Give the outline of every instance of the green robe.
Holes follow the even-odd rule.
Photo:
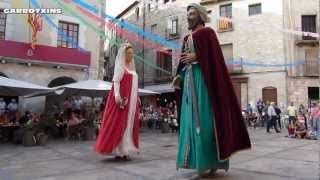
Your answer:
[[[212,168],[229,170],[229,160],[223,161],[219,161],[218,156],[218,146],[215,133],[215,124],[213,108],[212,107],[205,82],[203,76],[201,68],[199,64],[192,64],[192,72],[188,71],[186,68],[178,74],[182,77],[183,83],[183,90],[181,112],[181,119],[179,143],[179,147],[177,157],[177,168],[194,169],[198,170],[199,173]],[[197,106],[199,111],[198,118],[195,118],[194,104]],[[190,76],[189,72],[193,74],[194,84],[194,88],[190,84]],[[198,102],[194,103],[194,95],[195,95]],[[192,89],[196,90],[194,94],[192,93]]]

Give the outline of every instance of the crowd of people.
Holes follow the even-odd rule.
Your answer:
[[[177,107],[175,102],[171,102],[164,106],[154,107],[151,105],[146,104],[142,107],[141,112],[142,127],[147,127],[150,129],[160,129],[164,132],[166,132],[169,130],[172,132],[177,132],[179,126],[177,118]]]
[[[51,136],[58,138],[63,138],[68,139],[75,138],[80,139],[80,135],[84,126],[85,128],[89,123],[89,119],[93,121],[93,126],[100,123],[101,119],[101,114],[100,107],[96,106],[93,107],[88,104],[79,97],[67,97],[64,102],[60,105],[55,104],[51,110],[51,111],[45,114],[41,114],[27,110],[21,115],[18,110],[18,105],[15,99],[12,99],[8,105],[4,102],[3,98],[0,98],[0,124],[3,126],[0,130],[0,140],[5,141],[13,140],[18,142],[22,141],[23,134],[25,130],[30,129],[34,130],[35,136],[39,131],[44,132]]]
[[[19,118],[18,105],[16,99],[11,99],[11,101],[10,103],[6,103],[4,100],[4,98],[0,98],[0,123],[16,123]]]
[[[312,102],[310,108],[306,108],[302,103],[297,108],[292,101],[286,109],[281,110],[279,106],[274,102],[264,102],[260,99],[256,102],[255,111],[251,104],[248,104],[244,114],[245,119],[248,125],[256,128],[257,126],[264,127],[266,126],[266,130],[269,134],[272,127],[279,134],[283,128],[283,124],[285,124],[288,131],[288,137],[297,138],[316,139],[320,139],[320,103]]]

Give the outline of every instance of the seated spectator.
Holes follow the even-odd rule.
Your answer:
[[[7,124],[9,121],[7,114],[8,113],[4,113],[0,115],[0,124]]]
[[[299,121],[299,119],[296,123],[295,136],[297,138],[301,139],[305,138],[305,137],[307,133],[307,131],[304,124],[304,119],[303,121]]]
[[[288,126],[288,137],[290,138],[294,138],[295,136],[295,130],[296,128],[294,124],[293,123],[292,121]]]
[[[56,123],[55,125],[57,130],[57,135],[61,137],[65,137],[66,135],[67,123],[68,122],[63,119],[63,114],[56,113],[54,116]]]
[[[29,120],[30,122],[31,118],[31,112],[27,110],[23,116],[19,119],[19,123],[20,125],[24,125],[28,123]]]
[[[77,125],[81,123],[81,120],[77,117],[75,112],[73,112],[72,112],[70,117],[69,115],[68,122],[68,126],[73,126]]]

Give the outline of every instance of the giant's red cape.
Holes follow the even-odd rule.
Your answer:
[[[199,61],[204,77],[211,103],[212,104],[215,117],[216,133],[219,149],[219,159],[222,160],[228,159],[232,154],[238,151],[251,148],[250,139],[242,115],[241,109],[234,90],[224,59],[218,39],[214,30],[208,27],[205,27],[192,33],[193,41],[195,48],[197,59]],[[178,73],[183,68],[183,64],[179,62]],[[178,92],[181,101],[182,92]],[[186,36],[183,41],[186,42],[188,36]],[[178,105],[182,103],[179,101]]]

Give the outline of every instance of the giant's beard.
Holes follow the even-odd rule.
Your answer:
[[[199,16],[198,18],[192,19],[188,18],[188,29],[191,30],[195,30],[198,25],[201,24],[202,24],[202,22]]]

